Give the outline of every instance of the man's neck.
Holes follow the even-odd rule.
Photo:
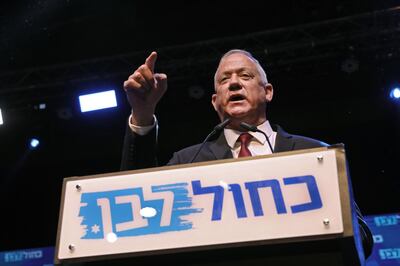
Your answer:
[[[232,129],[240,131],[248,131],[240,126],[240,124],[243,122],[253,126],[257,126],[265,122],[267,118],[263,117],[263,118],[255,119],[242,119],[238,118],[238,119],[231,118],[231,122],[230,123],[226,128]]]

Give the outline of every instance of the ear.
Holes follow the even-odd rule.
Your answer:
[[[216,112],[217,111],[218,112],[216,101],[217,101],[217,95],[214,93],[212,96],[211,102]]]
[[[266,95],[266,102],[271,102],[273,97],[273,88],[272,84],[268,83],[267,83],[264,88]]]

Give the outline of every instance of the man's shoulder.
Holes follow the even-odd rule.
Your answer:
[[[292,137],[295,143],[295,148],[305,148],[324,147],[328,146],[330,145],[322,141],[312,138],[299,135],[293,135],[292,133]]]
[[[275,129],[276,129],[277,133],[276,145],[278,145],[278,150],[282,149],[282,151],[291,150],[307,149],[321,147],[325,147],[330,145],[320,140],[300,135],[292,134],[287,132],[278,125],[274,125]]]
[[[203,143],[198,143],[200,144],[197,144],[185,147],[177,151],[176,153],[178,153],[184,156],[187,156],[194,155],[195,151],[196,153],[198,149],[199,150],[202,144]],[[203,145],[208,146],[209,143],[206,143]]]
[[[201,148],[201,143],[193,145],[181,149],[175,152],[174,152],[173,156],[169,162],[168,165],[175,164],[179,164],[190,163],[194,157],[198,150],[199,151],[201,149],[205,149],[205,147]],[[207,146],[207,143],[204,145]]]
[[[220,133],[220,134],[211,139],[206,142],[186,147],[174,153],[173,157],[168,164],[177,164],[195,162],[201,162],[222,159],[232,158],[232,153],[226,141],[224,134]]]

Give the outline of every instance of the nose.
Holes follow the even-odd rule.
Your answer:
[[[229,90],[232,91],[239,90],[243,87],[242,86],[239,79],[237,75],[232,75],[229,81]]]

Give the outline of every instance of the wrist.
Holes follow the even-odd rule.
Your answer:
[[[153,112],[146,114],[139,114],[132,112],[131,119],[131,124],[138,126],[151,126],[154,122],[154,112]]]

